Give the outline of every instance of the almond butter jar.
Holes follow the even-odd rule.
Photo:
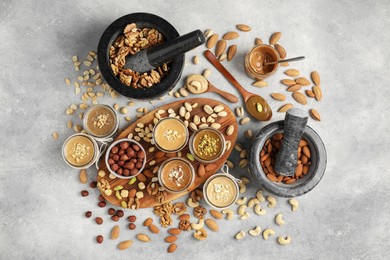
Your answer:
[[[83,122],[83,126],[87,133],[99,141],[110,137],[114,135],[118,129],[119,123],[118,117],[114,109],[107,105],[97,104],[99,105],[94,105],[89,108],[86,112],[84,116]]]
[[[248,75],[252,78],[257,80],[261,80],[271,76],[277,71],[278,67],[278,63],[269,65],[263,65],[267,62],[271,62],[279,60],[279,55],[277,51],[270,45],[264,44],[260,44],[252,48],[247,54],[245,58],[245,68]]]
[[[98,160],[100,154],[98,145],[96,141],[91,136],[81,133],[77,133],[67,138],[63,145],[62,151],[62,155],[65,162],[71,167],[77,169],[85,169],[89,167],[93,164]]]
[[[162,187],[169,192],[174,193],[178,193],[183,192],[189,189],[189,187],[193,184],[195,176],[195,171],[193,167],[189,161],[185,159],[178,157],[174,157],[163,162],[159,169],[158,174],[158,179],[161,187]]]

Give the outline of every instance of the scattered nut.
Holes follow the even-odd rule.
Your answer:
[[[263,231],[263,236],[264,240],[268,240],[268,239],[270,235],[274,235],[275,234],[274,230],[270,229],[267,229]]]
[[[235,235],[235,238],[238,240],[240,240],[245,237],[245,232],[243,231],[241,231],[239,232]]]
[[[248,233],[252,236],[259,236],[261,232],[261,227],[257,226],[256,225],[255,229],[249,230],[249,231]]]
[[[279,236],[277,240],[280,245],[287,245],[291,243],[291,238],[290,236],[282,237],[284,236]]]
[[[223,211],[222,209],[222,214],[226,214],[226,218],[227,220],[231,220],[234,216],[234,212],[230,209],[224,209]]]
[[[280,213],[276,215],[275,218],[275,223],[279,225],[280,226],[284,225],[284,220],[281,218],[283,217],[281,213]]]
[[[289,198],[289,202],[291,206],[291,210],[294,212],[298,210],[299,205],[298,201],[294,198],[290,199]]]
[[[266,210],[261,208],[260,204],[259,204],[255,205],[255,206],[254,210],[257,215],[264,215],[266,214]]]
[[[269,208],[274,208],[276,206],[277,202],[275,197],[271,196],[267,196],[267,201],[269,202],[268,205]]]
[[[197,230],[201,229],[202,227],[203,229],[204,223],[204,219],[199,219],[197,223],[191,223],[191,225],[192,229]]]

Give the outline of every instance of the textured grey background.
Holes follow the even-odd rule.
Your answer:
[[[0,135],[0,259],[49,259],[136,258],[251,259],[255,258],[334,259],[382,259],[389,255],[390,225],[390,180],[388,162],[390,158],[390,137],[388,76],[390,29],[390,1],[377,1],[236,1],[17,1],[3,0],[0,4],[0,57],[2,65],[0,72],[0,102],[2,109]],[[281,91],[285,88],[278,82],[282,77],[282,69],[269,81],[270,87],[259,89],[249,86],[252,82],[244,72],[242,58],[257,36],[267,40],[271,33],[277,31],[283,32],[281,42],[290,56],[305,55],[306,61],[294,64],[307,77],[312,70],[320,71],[324,93],[323,103],[310,100],[308,107],[316,107],[322,115],[322,122],[308,122],[322,137],[328,151],[328,166],[323,180],[313,191],[299,199],[301,206],[297,213],[291,213],[285,199],[280,199],[277,208],[263,217],[253,215],[247,220],[219,221],[221,232],[209,234],[209,238],[202,242],[194,240],[189,232],[179,237],[177,251],[172,255],[166,255],[167,244],[162,240],[167,231],[152,236],[153,242],[146,244],[136,243],[128,251],[121,252],[115,248],[117,243],[107,239],[113,224],[102,209],[96,206],[97,190],[90,190],[91,196],[82,199],[78,192],[84,188],[78,181],[78,173],[65,165],[60,154],[62,142],[73,132],[66,127],[65,107],[80,100],[64,82],[65,77],[76,78],[71,62],[72,55],[86,56],[88,51],[96,48],[100,36],[109,23],[123,15],[139,11],[151,12],[166,18],[183,34],[197,28],[211,28],[220,35],[233,28],[236,23],[249,23],[254,29],[248,33],[242,33],[237,42],[239,51],[233,62],[225,64],[247,89],[266,96],[272,91]],[[236,241],[233,236],[237,231],[249,229],[256,225],[275,228],[277,235],[290,234],[294,240],[290,246],[282,247],[277,244],[274,237],[268,241],[248,236],[242,241]],[[183,76],[211,67],[201,55],[201,65],[193,66],[189,58],[204,51],[202,47],[187,55],[187,64]],[[239,93],[213,68],[211,82],[233,93]],[[101,227],[82,216],[87,209],[107,219]],[[137,232],[148,232],[140,225],[143,219],[152,215],[151,210],[141,210],[135,214],[139,217]],[[286,224],[281,228],[275,226],[271,218],[278,212],[284,212]],[[134,239],[135,233],[126,229],[126,220],[119,222],[123,229],[121,239]],[[251,128],[256,132],[267,123],[253,123],[240,129],[241,139],[245,128]],[[105,104],[126,104],[126,99],[122,97],[117,100],[104,99]],[[107,238],[101,246],[95,243],[95,236],[99,234]],[[253,196],[257,186],[252,184],[246,196]],[[55,142],[50,135],[57,130],[61,137]],[[148,103],[137,102],[137,106],[155,107]],[[268,98],[274,109],[280,104]],[[272,120],[282,119],[283,115],[276,113]],[[242,172],[236,170],[232,173],[239,177]],[[160,104],[171,102],[171,98],[163,100]],[[237,163],[237,153],[231,157]],[[94,171],[89,170],[89,176],[93,177]]]

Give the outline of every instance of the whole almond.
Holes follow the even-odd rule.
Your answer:
[[[238,33],[234,31],[231,31],[227,33],[223,36],[223,39],[227,40],[231,40],[235,39],[239,37],[239,34]]]
[[[290,92],[294,92],[298,91],[303,87],[299,84],[294,84],[296,85],[291,86],[286,89],[286,91]]]
[[[259,45],[264,43],[263,42],[261,38],[256,38],[255,41],[255,45]]]
[[[295,69],[289,69],[284,72],[284,73],[289,76],[292,77],[300,76],[298,75],[300,74],[299,70]]]
[[[168,236],[164,238],[164,241],[168,243],[172,243],[176,241],[177,240],[177,236],[173,235],[169,236]]]
[[[181,232],[182,231],[178,228],[172,228],[167,231],[172,235],[179,235]]]
[[[281,37],[281,32],[276,32],[271,35],[269,43],[272,45],[276,44],[279,40]]]
[[[169,246],[167,250],[168,253],[172,253],[176,251],[177,247],[178,246],[174,243],[173,243],[170,245]]]
[[[262,80],[260,80],[255,82],[251,85],[258,87],[260,87],[260,88],[268,86],[268,83]]]
[[[309,97],[314,98],[315,96],[312,90],[305,90],[306,95]]]
[[[87,182],[87,176],[86,171],[87,170],[83,169],[81,171],[80,169],[79,178],[81,183],[86,184]]]
[[[282,62],[278,64],[281,65],[279,66],[285,67],[289,66],[289,63],[287,62]]]
[[[317,101],[321,101],[322,97],[322,90],[320,86],[314,86],[312,89],[313,92]]]
[[[236,53],[237,49],[237,45],[232,45],[228,48],[227,55],[227,59],[228,61],[232,60]]]
[[[150,238],[145,234],[141,233],[140,234],[136,234],[138,235],[136,236],[139,241],[146,242],[150,242]]]
[[[317,110],[312,108],[313,109],[309,109],[311,110],[309,111],[312,118],[318,121],[321,121],[320,115],[318,111]]]
[[[320,85],[321,81],[320,83],[320,76],[318,72],[317,71],[313,71],[311,74],[311,78],[315,85]]]
[[[284,79],[280,81],[282,82],[281,83],[287,86],[291,86],[296,84],[296,82],[294,80],[290,79]]]
[[[112,230],[111,233],[111,239],[114,240],[118,238],[120,233],[120,229],[118,225],[115,225]]]
[[[157,226],[153,224],[152,223],[149,227],[149,229],[152,233],[157,234],[161,233],[160,232],[159,228]]]
[[[307,100],[305,95],[300,92],[294,92],[292,95],[295,100],[299,103],[303,105],[306,105],[307,104]]]
[[[208,163],[205,167],[205,170],[206,172],[213,171],[217,168],[217,165],[213,163],[209,164]]]
[[[133,241],[131,240],[128,240],[124,241],[118,244],[118,249],[123,250],[124,250],[130,247],[133,243]]]
[[[296,83],[301,85],[304,86],[308,86],[310,85],[310,81],[306,78],[304,77],[300,77],[295,79]]]
[[[216,44],[218,40],[218,34],[214,34],[211,36],[210,37],[207,42],[206,47],[209,49],[213,48]]]
[[[205,222],[208,227],[213,231],[218,231],[219,229],[218,224],[214,221],[216,220],[210,219],[206,219]]]
[[[285,59],[287,55],[286,52],[286,50],[281,45],[277,44],[274,45],[274,46],[277,51],[278,52],[281,59]]]
[[[276,100],[280,101],[284,101],[286,98],[286,96],[280,93],[273,93],[271,94],[272,98],[274,98]]]
[[[251,31],[251,27],[245,24],[238,24],[236,25],[237,29],[238,29],[245,32]]]
[[[209,213],[216,219],[221,219],[223,218],[223,214],[220,212],[216,210],[212,210],[214,209],[210,210],[209,209]]]
[[[152,218],[148,218],[144,220],[146,221],[143,222],[143,226],[150,226],[152,224],[153,220]]]
[[[284,105],[278,109],[278,112],[285,112],[291,108],[293,108],[293,105],[290,103],[288,103]]]
[[[227,46],[226,40],[224,40],[222,39],[218,41],[216,45],[215,52],[215,56],[219,57],[219,56],[223,54],[226,49],[226,45]]]
[[[201,176],[201,178],[204,177],[205,173],[205,168],[203,164],[199,164],[198,168],[198,172],[197,172],[200,178]]]
[[[188,214],[183,214],[179,216],[179,220],[189,220],[190,219],[190,215]]]

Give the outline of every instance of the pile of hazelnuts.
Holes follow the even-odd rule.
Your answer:
[[[111,170],[116,173],[120,175],[127,176],[133,176],[138,174],[143,165],[145,158],[145,152],[141,149],[139,145],[125,141],[123,141],[113,146],[109,152],[109,156],[108,163]]]

